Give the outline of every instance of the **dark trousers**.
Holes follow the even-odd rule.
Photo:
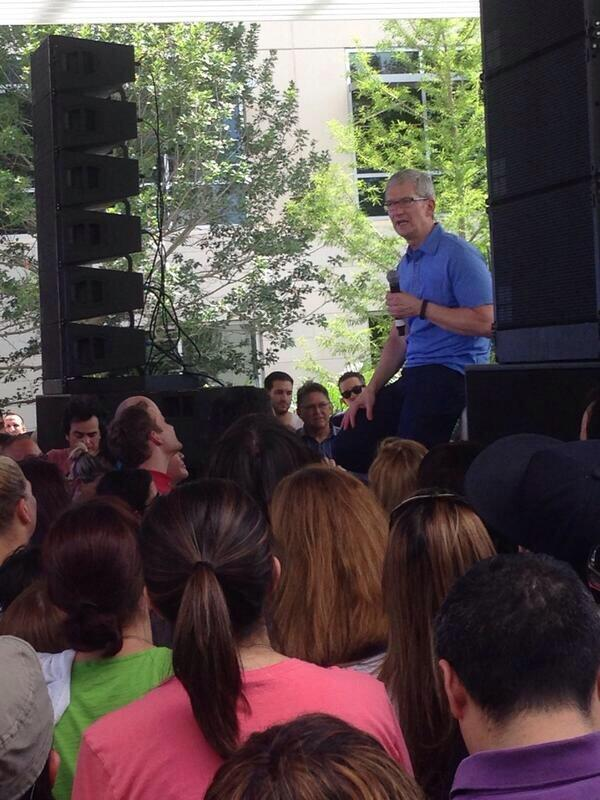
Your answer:
[[[465,388],[464,377],[460,372],[439,365],[406,368],[399,380],[381,389],[376,398],[373,421],[369,423],[363,411],[359,412],[354,429],[340,432],[334,441],[334,458],[338,464],[355,472],[366,473],[375,455],[377,444],[385,436],[396,436],[421,442],[429,448],[437,444],[449,441],[455,425],[465,405]]]

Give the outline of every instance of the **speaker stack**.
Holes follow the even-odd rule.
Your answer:
[[[524,430],[575,439],[583,397],[600,378],[600,0],[562,0],[556,4],[542,0],[481,0],[481,16],[490,224],[495,303],[495,351],[498,365],[467,369],[469,436],[484,441]]]

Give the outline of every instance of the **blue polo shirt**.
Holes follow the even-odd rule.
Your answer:
[[[398,265],[399,282],[401,290],[422,299],[451,308],[470,308],[493,303],[492,281],[490,272],[481,254],[471,245],[456,235],[447,232],[437,222],[429,235],[417,249],[409,247]],[[463,373],[465,365],[485,363],[489,362],[490,340],[486,337],[466,336],[446,331],[426,319],[421,321],[418,316],[408,318],[407,352],[404,367],[410,367],[439,364]]]

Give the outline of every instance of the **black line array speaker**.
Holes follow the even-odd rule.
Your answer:
[[[496,355],[500,363],[521,363],[600,359],[600,0],[562,0],[553,4],[543,0],[481,0],[481,10],[490,218],[495,299]]]
[[[66,392],[69,379],[102,373],[117,374],[145,364],[145,332],[133,327],[133,311],[143,305],[143,277],[132,269],[131,253],[141,250],[140,218],[130,215],[127,198],[139,193],[138,162],[127,157],[126,142],[137,137],[137,105],[125,100],[123,85],[135,80],[134,47],[117,44],[50,35],[33,54],[31,59],[35,182],[39,271],[42,358],[42,373],[45,393]],[[106,324],[105,316],[128,313],[129,326]],[[107,270],[97,265],[109,259],[122,259]]]
[[[478,441],[485,446],[504,436],[521,433],[534,433],[547,435],[566,441],[579,439],[581,419],[590,391],[600,386],[600,362],[565,363],[527,365],[523,364],[475,366],[466,368],[467,411],[469,439]]]

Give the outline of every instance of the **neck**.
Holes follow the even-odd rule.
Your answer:
[[[140,469],[153,470],[166,474],[167,472],[170,459],[173,454],[168,454],[159,449],[155,449],[151,454],[149,458],[140,465]]]
[[[24,531],[19,531],[15,529],[7,529],[0,536],[0,564],[1,564],[20,547],[25,545],[29,542],[29,538]]]
[[[408,238],[406,240],[411,248],[415,249],[419,247],[428,237],[435,226],[436,222],[432,220],[431,224],[427,230],[416,235],[414,237]]]
[[[153,647],[152,638],[152,634],[149,613],[146,611],[139,613],[136,618],[129,623],[124,625],[122,629],[122,647],[116,655],[121,656],[129,655],[149,649]],[[76,661],[82,661],[95,660],[102,657],[102,651],[95,651],[91,652],[78,652],[76,656]]]
[[[312,429],[310,430],[305,427],[305,432],[310,436],[316,440],[317,442],[321,442],[329,438],[330,434],[330,426],[328,422],[325,428],[320,428],[316,430]]]
[[[250,670],[273,665],[285,660],[285,656],[275,651],[271,646],[266,628],[267,627],[263,625],[251,636],[241,642],[239,646],[239,657],[243,670]]]
[[[488,722],[483,724],[474,741],[466,742],[471,754],[486,750],[499,750],[511,748],[519,748],[569,739],[586,735],[598,730],[598,725],[592,715],[587,716],[575,708],[565,708],[547,712],[526,712],[515,716],[500,725]],[[472,738],[466,735],[466,739]]]

